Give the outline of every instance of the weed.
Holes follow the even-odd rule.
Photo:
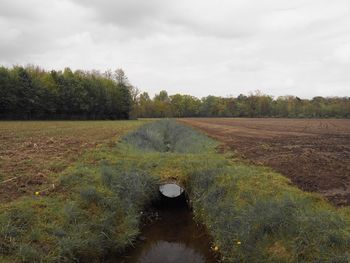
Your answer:
[[[80,192],[81,199],[88,204],[95,203],[95,204],[99,203],[99,202],[102,198],[101,194],[98,192],[97,191],[95,187],[89,186],[89,187],[82,189]]]
[[[41,234],[40,230],[38,229],[32,229],[30,233],[30,234],[29,238],[31,242],[38,242],[40,240]]]
[[[18,255],[22,262],[34,263],[35,262],[40,262],[41,258],[41,256],[39,252],[33,247],[29,245],[25,244],[21,245],[20,245],[18,252]]]
[[[91,173],[91,170],[86,167],[79,165],[70,173],[64,175],[59,178],[59,184],[63,187],[67,188],[71,188],[80,184],[84,181],[86,181],[88,177]]]
[[[10,223],[11,221],[11,225],[15,227],[19,230],[22,231],[26,231],[30,225],[33,218],[33,214],[32,210],[28,207],[22,207],[20,208],[15,208],[10,210],[8,214],[8,218]]]
[[[64,208],[63,211],[66,218],[66,224],[68,225],[73,224],[77,225],[80,221],[83,221],[86,216],[85,214],[84,216],[84,212],[83,210],[79,208],[75,202],[70,202],[72,203],[68,203]]]
[[[3,255],[7,255],[11,253],[15,250],[16,246],[16,238],[19,237],[19,233],[18,229],[14,226],[11,225],[10,221],[7,220],[2,217],[0,220],[0,254]]]

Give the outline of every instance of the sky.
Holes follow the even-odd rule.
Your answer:
[[[89,70],[95,69],[103,71],[120,68],[124,69],[131,83],[141,90],[153,95],[164,89],[170,94],[181,93],[201,97],[209,95],[224,96],[236,96],[242,93],[248,94],[257,90],[273,96],[294,95],[303,98],[311,98],[315,96],[350,96],[350,0],[175,0],[0,0],[0,64],[5,66],[34,64],[49,70],[54,69],[58,70],[66,68]]]

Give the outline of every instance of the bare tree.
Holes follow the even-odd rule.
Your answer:
[[[112,69],[109,69],[105,71],[103,75],[108,79],[112,79],[113,78],[113,74],[111,70]]]
[[[132,100],[135,103],[137,103],[139,96],[141,92],[137,87],[130,85],[129,84],[129,89]]]
[[[116,69],[114,73],[114,77],[117,82],[122,85],[128,85],[128,79],[125,73],[122,69]]]

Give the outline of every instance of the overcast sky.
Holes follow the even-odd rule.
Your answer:
[[[171,0],[0,0],[0,64],[7,66],[33,64],[49,69],[61,69],[68,67],[87,70],[96,69],[101,70],[123,68],[133,84],[143,91],[153,94],[165,88],[170,94],[179,93],[191,94],[200,97],[211,94],[221,96],[244,94],[258,89],[265,93],[276,96],[283,95],[293,95],[308,98],[318,95],[325,96],[350,96],[350,0]]]

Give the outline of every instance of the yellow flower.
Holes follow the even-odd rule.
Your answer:
[[[35,194],[36,195],[40,195],[40,192],[36,191]]]
[[[218,251],[219,249],[218,245],[217,247],[216,245],[214,248],[214,251]]]
[[[237,245],[241,245],[241,242],[239,241],[237,241]]]

